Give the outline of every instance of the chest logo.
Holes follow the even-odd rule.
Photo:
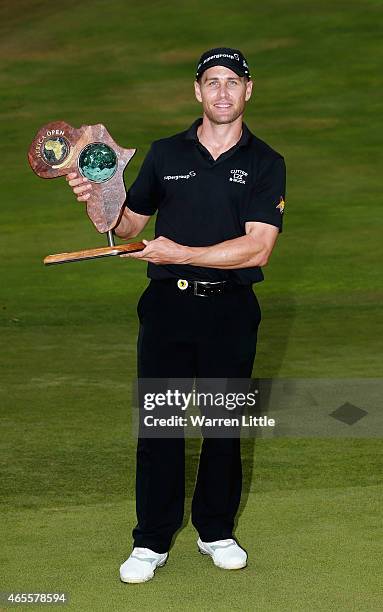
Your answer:
[[[185,179],[187,180],[196,176],[196,172],[192,170],[188,174],[180,175],[166,175],[162,178],[165,180],[178,180]]]
[[[248,173],[240,169],[234,169],[230,170],[230,176],[229,181],[244,184],[246,183],[246,179],[248,175]]]
[[[285,205],[285,201],[281,195],[280,197],[280,201],[276,208],[279,209],[280,213],[282,214],[284,211]]]

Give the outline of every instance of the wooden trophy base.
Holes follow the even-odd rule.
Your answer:
[[[142,242],[138,242],[134,243],[130,243],[119,245],[112,245],[105,247],[96,248],[72,252],[66,252],[57,254],[49,255],[43,259],[45,265],[49,265],[66,263],[86,260],[112,256],[117,256],[125,253],[141,251],[145,248],[145,244]]]

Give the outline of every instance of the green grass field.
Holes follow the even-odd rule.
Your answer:
[[[382,448],[381,439],[276,439],[244,441],[245,484],[237,535],[250,554],[248,569],[227,574],[198,553],[188,512],[167,564],[147,585],[123,585],[118,578],[118,566],[130,554],[134,509],[134,441],[130,421],[130,387],[135,374],[136,302],[146,283],[145,266],[139,262],[112,259],[43,269],[42,258],[49,253],[104,245],[62,179],[42,181],[29,168],[25,154],[38,127],[60,118],[75,126],[103,122],[121,146],[139,148],[124,177],[128,186],[133,180],[151,141],[186,128],[200,113],[191,88],[196,61],[203,50],[223,44],[243,49],[255,77],[255,94],[245,117],[250,129],[286,156],[288,183],[284,231],[257,293],[264,313],[254,374],[261,377],[365,378],[382,376],[381,199],[381,44],[378,33],[382,17],[383,0],[345,1],[270,0],[262,4],[245,0],[207,4],[199,0],[130,2],[121,0],[54,3],[47,0],[0,2],[1,121],[1,262],[1,416],[2,526],[0,591],[67,591],[72,610],[256,610],[260,612],[381,611],[379,554]],[[189,440],[187,489],[189,502],[198,459],[198,442]],[[152,225],[145,230],[144,238],[152,236]]]

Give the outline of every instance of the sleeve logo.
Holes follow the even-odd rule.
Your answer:
[[[281,195],[280,197],[280,201],[276,208],[279,209],[280,213],[282,214],[284,211],[285,205],[285,201]]]

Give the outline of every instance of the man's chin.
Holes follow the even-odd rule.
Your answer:
[[[205,113],[211,122],[217,125],[228,124],[232,123],[242,115],[242,112],[219,113],[205,112]]]

